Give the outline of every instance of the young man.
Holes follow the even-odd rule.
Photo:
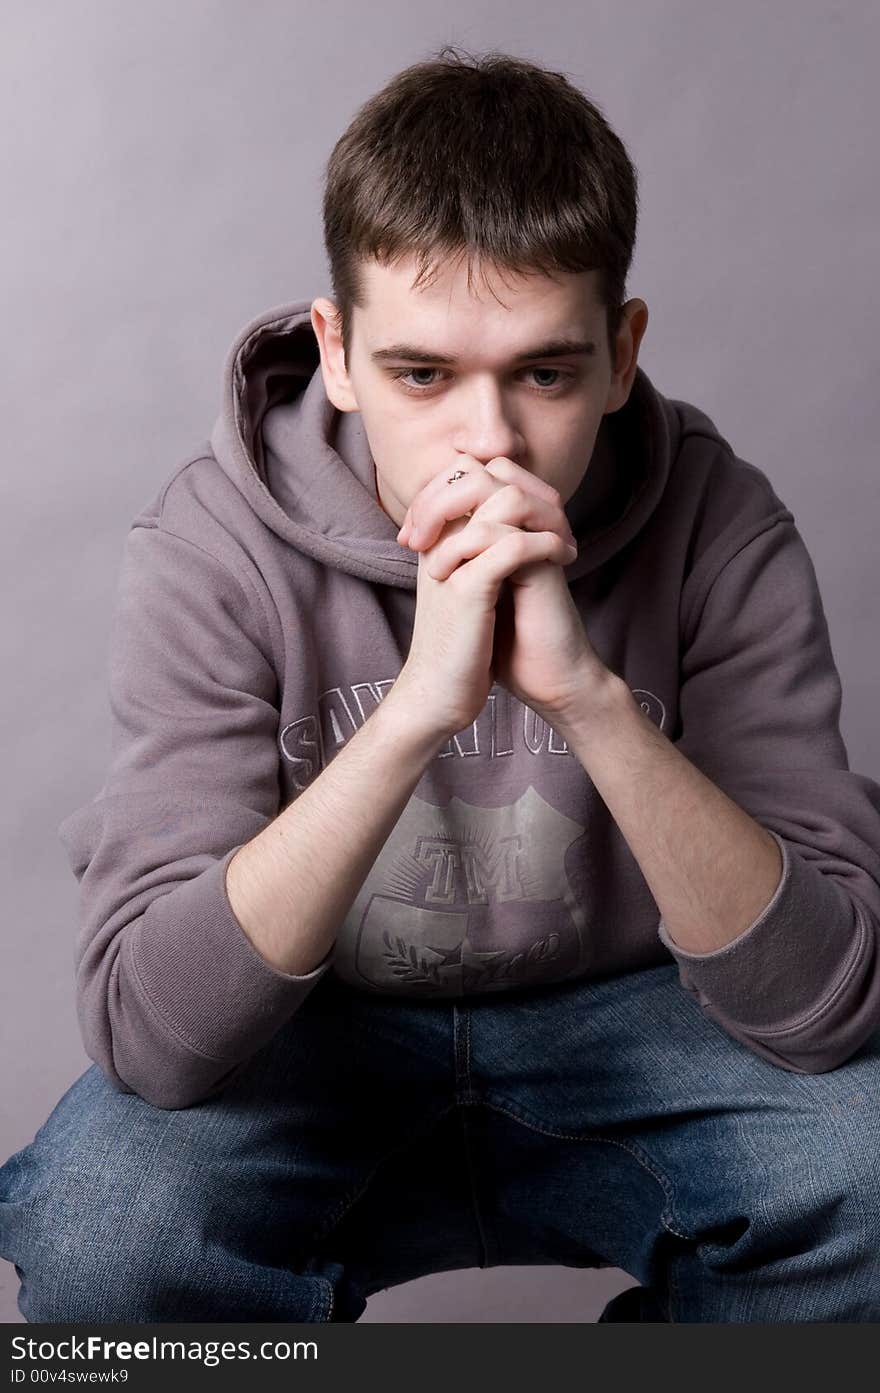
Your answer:
[[[813,566],[790,510],[695,405],[663,397],[637,363],[648,306],[622,294],[636,233],[636,172],[600,112],[561,76],[500,54],[471,64],[448,51],[400,74],[360,111],[330,158],[323,216],[335,295],[273,307],[243,328],[226,357],[223,410],[210,437],[165,480],[128,534],[111,647],[112,763],[102,791],[60,825],[83,896],[76,975],[81,1028],[93,1065],[68,1091],[34,1141],[0,1170],[0,1250],[21,1276],[20,1309],[30,1321],[357,1320],[370,1293],[435,1270],[520,1264],[622,1267],[643,1283],[612,1302],[601,1318],[746,1323],[880,1318],[878,1194],[880,787],[850,770],[838,725],[841,691]]]

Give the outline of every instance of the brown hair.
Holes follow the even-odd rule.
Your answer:
[[[622,142],[607,123],[602,112],[560,73],[548,71],[526,60],[493,51],[477,59],[448,44],[435,56],[406,68],[361,106],[327,160],[323,204],[324,236],[344,350],[350,352],[353,307],[365,305],[360,259],[372,258],[384,266],[414,253],[419,269],[413,289],[434,279],[442,256],[466,254],[470,290],[472,258],[514,271],[598,271],[597,292],[606,312],[607,338],[612,361],[635,239],[638,208],[637,173]]]

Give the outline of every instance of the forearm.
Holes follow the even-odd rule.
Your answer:
[[[768,832],[689,761],[641,710],[625,683],[615,676],[603,694],[586,696],[580,709],[558,724],[549,717],[593,782],[638,863],[673,941],[687,952],[705,953],[720,949],[743,932],[767,907],[779,883],[782,867],[778,846]]]
[[[227,868],[226,891],[233,911],[247,937],[266,960],[284,972],[299,975],[309,972],[323,959],[335,940],[338,929],[430,760],[445,741],[419,723],[406,693],[395,684],[368,719],[311,784],[266,827],[232,857]]]

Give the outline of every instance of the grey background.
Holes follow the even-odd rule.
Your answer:
[[[211,0],[34,0],[26,6],[4,5],[0,78],[4,211],[2,277],[3,567],[4,897],[0,1160],[26,1144],[68,1087],[88,1065],[75,1017],[72,947],[77,915],[77,887],[55,832],[63,816],[98,791],[108,755],[106,647],[119,561],[129,523],[179,459],[209,433],[218,409],[221,365],[235,331],[269,305],[331,293],[320,229],[321,166],[358,105],[401,68],[445,43],[516,53],[563,71],[597,102],[626,143],[640,174],[641,221],[629,292],[647,300],[651,317],[639,360],[660,390],[703,407],[742,457],[764,469],[793,513],[816,566],[844,691],[842,726],[852,769],[880,778],[880,736],[875,715],[878,490],[877,269],[880,9],[875,2],[573,0],[552,5],[447,0],[440,13],[400,0],[376,4]],[[633,1278],[616,1270],[512,1268],[437,1274],[372,1297],[363,1321],[590,1321]],[[0,1261],[0,1320],[19,1322],[13,1266]]]

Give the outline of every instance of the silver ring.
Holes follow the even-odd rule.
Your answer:
[[[458,470],[453,473],[446,482],[451,483],[461,478],[466,476],[467,472],[468,471]]]

